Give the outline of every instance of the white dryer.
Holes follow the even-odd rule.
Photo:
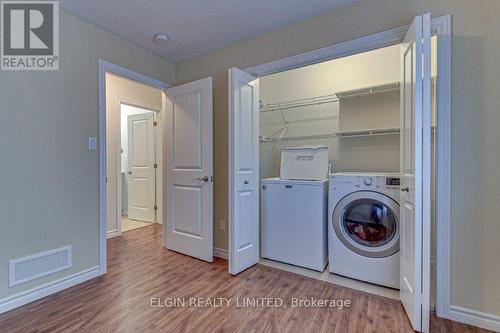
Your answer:
[[[399,253],[400,225],[399,213],[400,179],[399,174],[363,173],[336,173],[329,176],[329,222],[328,231],[330,272],[388,287],[399,289],[400,261]]]

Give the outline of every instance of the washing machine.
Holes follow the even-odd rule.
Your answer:
[[[352,278],[397,289],[399,289],[400,273],[400,221],[399,216],[400,178],[399,174],[365,173],[334,173],[329,176],[329,223],[328,230],[329,252],[329,266],[330,272]]]

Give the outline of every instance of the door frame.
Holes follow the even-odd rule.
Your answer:
[[[104,275],[107,271],[107,223],[106,219],[107,209],[106,194],[107,196],[106,183],[106,158],[107,154],[106,147],[106,73],[110,73],[125,78],[163,90],[168,89],[170,85],[141,73],[126,68],[98,58],[98,76],[99,80],[98,84],[99,98],[99,137],[98,135],[99,163],[99,275]],[[158,161],[162,161],[162,157],[157,155],[157,160],[159,166],[157,174],[157,184],[162,181],[161,165]],[[159,133],[163,122],[163,110],[160,110],[158,114]],[[163,215],[158,211],[157,223],[160,220],[164,229],[166,225],[163,221]],[[160,189],[159,197],[157,194],[157,202],[161,207],[162,203],[162,194]],[[124,100],[120,100],[120,104],[131,104]]]
[[[435,309],[438,316],[461,321],[457,317],[453,317],[450,307],[451,302],[450,298],[451,244],[451,206],[450,202],[451,184],[450,174],[451,166],[451,43],[452,31],[451,14],[431,19],[431,36],[438,35],[438,57],[437,92],[435,140],[436,157],[435,212],[436,258],[430,258],[436,262],[436,269],[435,276],[440,276],[440,280],[436,279]],[[258,77],[281,72],[364,52],[401,43],[411,25],[396,28],[332,45],[326,47],[243,69],[248,74]],[[230,151],[228,158],[232,159]],[[232,174],[230,169],[228,177]],[[230,239],[228,245],[232,244]]]

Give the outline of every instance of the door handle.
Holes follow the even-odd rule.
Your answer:
[[[244,180],[244,184],[246,185],[250,184],[250,181],[248,180]]]
[[[409,192],[409,187],[407,186],[403,187],[401,189],[402,192]]]
[[[195,178],[195,180],[200,181],[208,182],[209,178],[208,176],[203,176],[205,177],[201,177]]]
[[[132,175],[132,171],[128,171],[128,174],[131,175]]]

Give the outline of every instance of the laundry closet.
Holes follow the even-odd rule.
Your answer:
[[[259,145],[261,258],[321,272],[325,271],[362,281],[397,289],[400,283],[399,264],[400,227],[399,222],[400,166],[400,44],[346,57],[260,77],[259,104]]]

